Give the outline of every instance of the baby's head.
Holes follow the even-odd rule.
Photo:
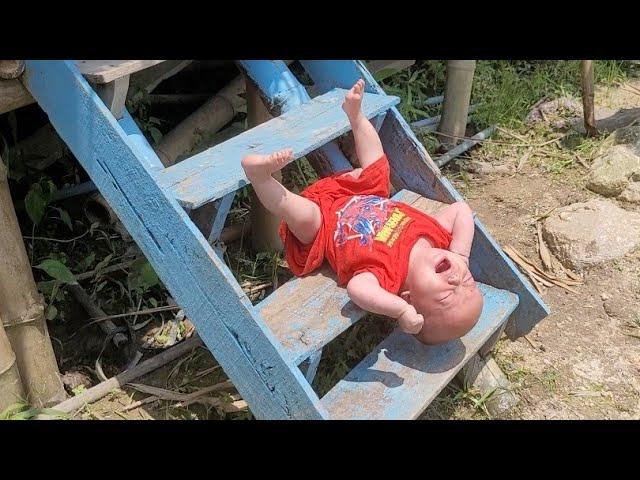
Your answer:
[[[461,337],[471,330],[478,320],[483,306],[483,297],[471,274],[464,258],[447,250],[431,248],[425,251],[412,266],[407,284],[410,289],[402,294],[424,318],[424,325],[417,337],[425,344],[438,344]]]

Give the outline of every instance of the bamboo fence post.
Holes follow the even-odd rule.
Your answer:
[[[49,406],[67,397],[60,378],[56,359],[50,340],[44,315],[44,305],[43,300],[37,289],[10,194],[7,178],[7,169],[0,158],[0,236],[0,313],[7,336],[15,353],[18,367],[26,394],[26,400],[36,407]]]
[[[581,60],[581,77],[582,95],[583,107],[584,123],[587,136],[593,137],[597,135],[598,133],[596,126],[594,103],[594,69],[593,60]]]
[[[440,143],[448,150],[456,146],[459,141],[457,137],[463,137],[465,133],[470,101],[475,68],[475,60],[447,60],[447,75],[441,119],[437,131],[443,134],[439,138]]]
[[[5,331],[1,318],[0,319],[0,412],[15,403],[25,398],[25,394],[22,385],[15,355]]]

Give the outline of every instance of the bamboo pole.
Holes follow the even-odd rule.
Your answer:
[[[594,103],[594,69],[593,60],[581,60],[581,75],[582,95],[583,107],[584,123],[586,132],[589,137],[597,136],[598,132],[596,126]]]
[[[168,167],[176,163],[178,157],[190,151],[201,140],[202,136],[208,132],[215,132],[231,121],[245,101],[241,96],[244,90],[244,82],[242,76],[238,75],[218,93],[212,97],[162,138],[154,149],[164,166]]]
[[[272,214],[262,205],[253,189],[251,193],[252,197],[251,223],[252,227],[252,245],[255,251],[267,251],[271,250],[282,251],[283,245],[278,232],[279,226],[281,219]],[[265,122],[273,118],[264,104],[258,89],[245,75],[247,114],[248,127],[252,128]],[[279,171],[272,175],[277,181],[282,182],[282,173]]]
[[[6,167],[0,158],[0,236],[0,313],[6,333],[16,356],[17,363],[26,393],[26,400],[33,405],[38,407],[51,405],[64,399],[66,395],[59,374],[55,356],[50,340],[44,316],[44,306],[42,298],[37,290],[8,187]]]
[[[16,356],[12,348],[0,318],[0,412],[9,406],[25,398],[25,394],[22,385],[16,360]]]
[[[441,119],[437,131],[443,133],[444,135],[439,136],[440,143],[448,150],[456,146],[458,142],[457,137],[464,137],[467,121],[472,88],[475,66],[475,60],[449,60],[447,63],[447,75]]]

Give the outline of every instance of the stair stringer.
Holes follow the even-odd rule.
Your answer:
[[[380,131],[380,136],[391,166],[391,182],[396,189],[406,189],[443,203],[450,203],[464,199],[441,173],[398,110],[395,107],[389,110]],[[520,272],[492,237],[479,219],[475,218],[475,235],[471,253],[470,268],[477,281],[516,293],[519,297],[519,305],[511,316],[505,331],[512,340],[525,334],[550,313],[549,309],[527,279]],[[366,81],[365,90],[372,93],[385,93],[361,61],[352,60],[301,60],[301,63],[314,82],[316,90],[320,95],[333,88],[350,88],[360,77]]]
[[[200,336],[249,405],[256,418],[275,419],[327,419],[326,411],[298,368],[284,359],[277,340],[265,325],[227,267],[217,256],[177,201],[157,184],[151,171],[137,158],[135,145],[78,70],[73,61],[28,61],[22,81],[48,116],[53,126],[69,147],[144,253],[168,289],[195,325]]]

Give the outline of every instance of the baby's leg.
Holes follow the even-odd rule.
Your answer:
[[[289,149],[276,152],[269,155],[249,155],[242,160],[242,165],[248,178],[251,182],[256,193],[261,202],[268,211],[283,219],[294,236],[304,244],[309,244],[313,242],[320,227],[322,218],[319,207],[311,201],[289,191],[270,175],[282,168],[293,159],[293,152]]]
[[[361,104],[364,92],[365,82],[361,79],[349,90],[346,96],[342,107],[349,119],[354,137],[356,152],[358,158],[362,169],[366,169],[370,165],[380,158],[384,154],[382,144],[377,132],[371,123],[364,115],[361,110]]]

